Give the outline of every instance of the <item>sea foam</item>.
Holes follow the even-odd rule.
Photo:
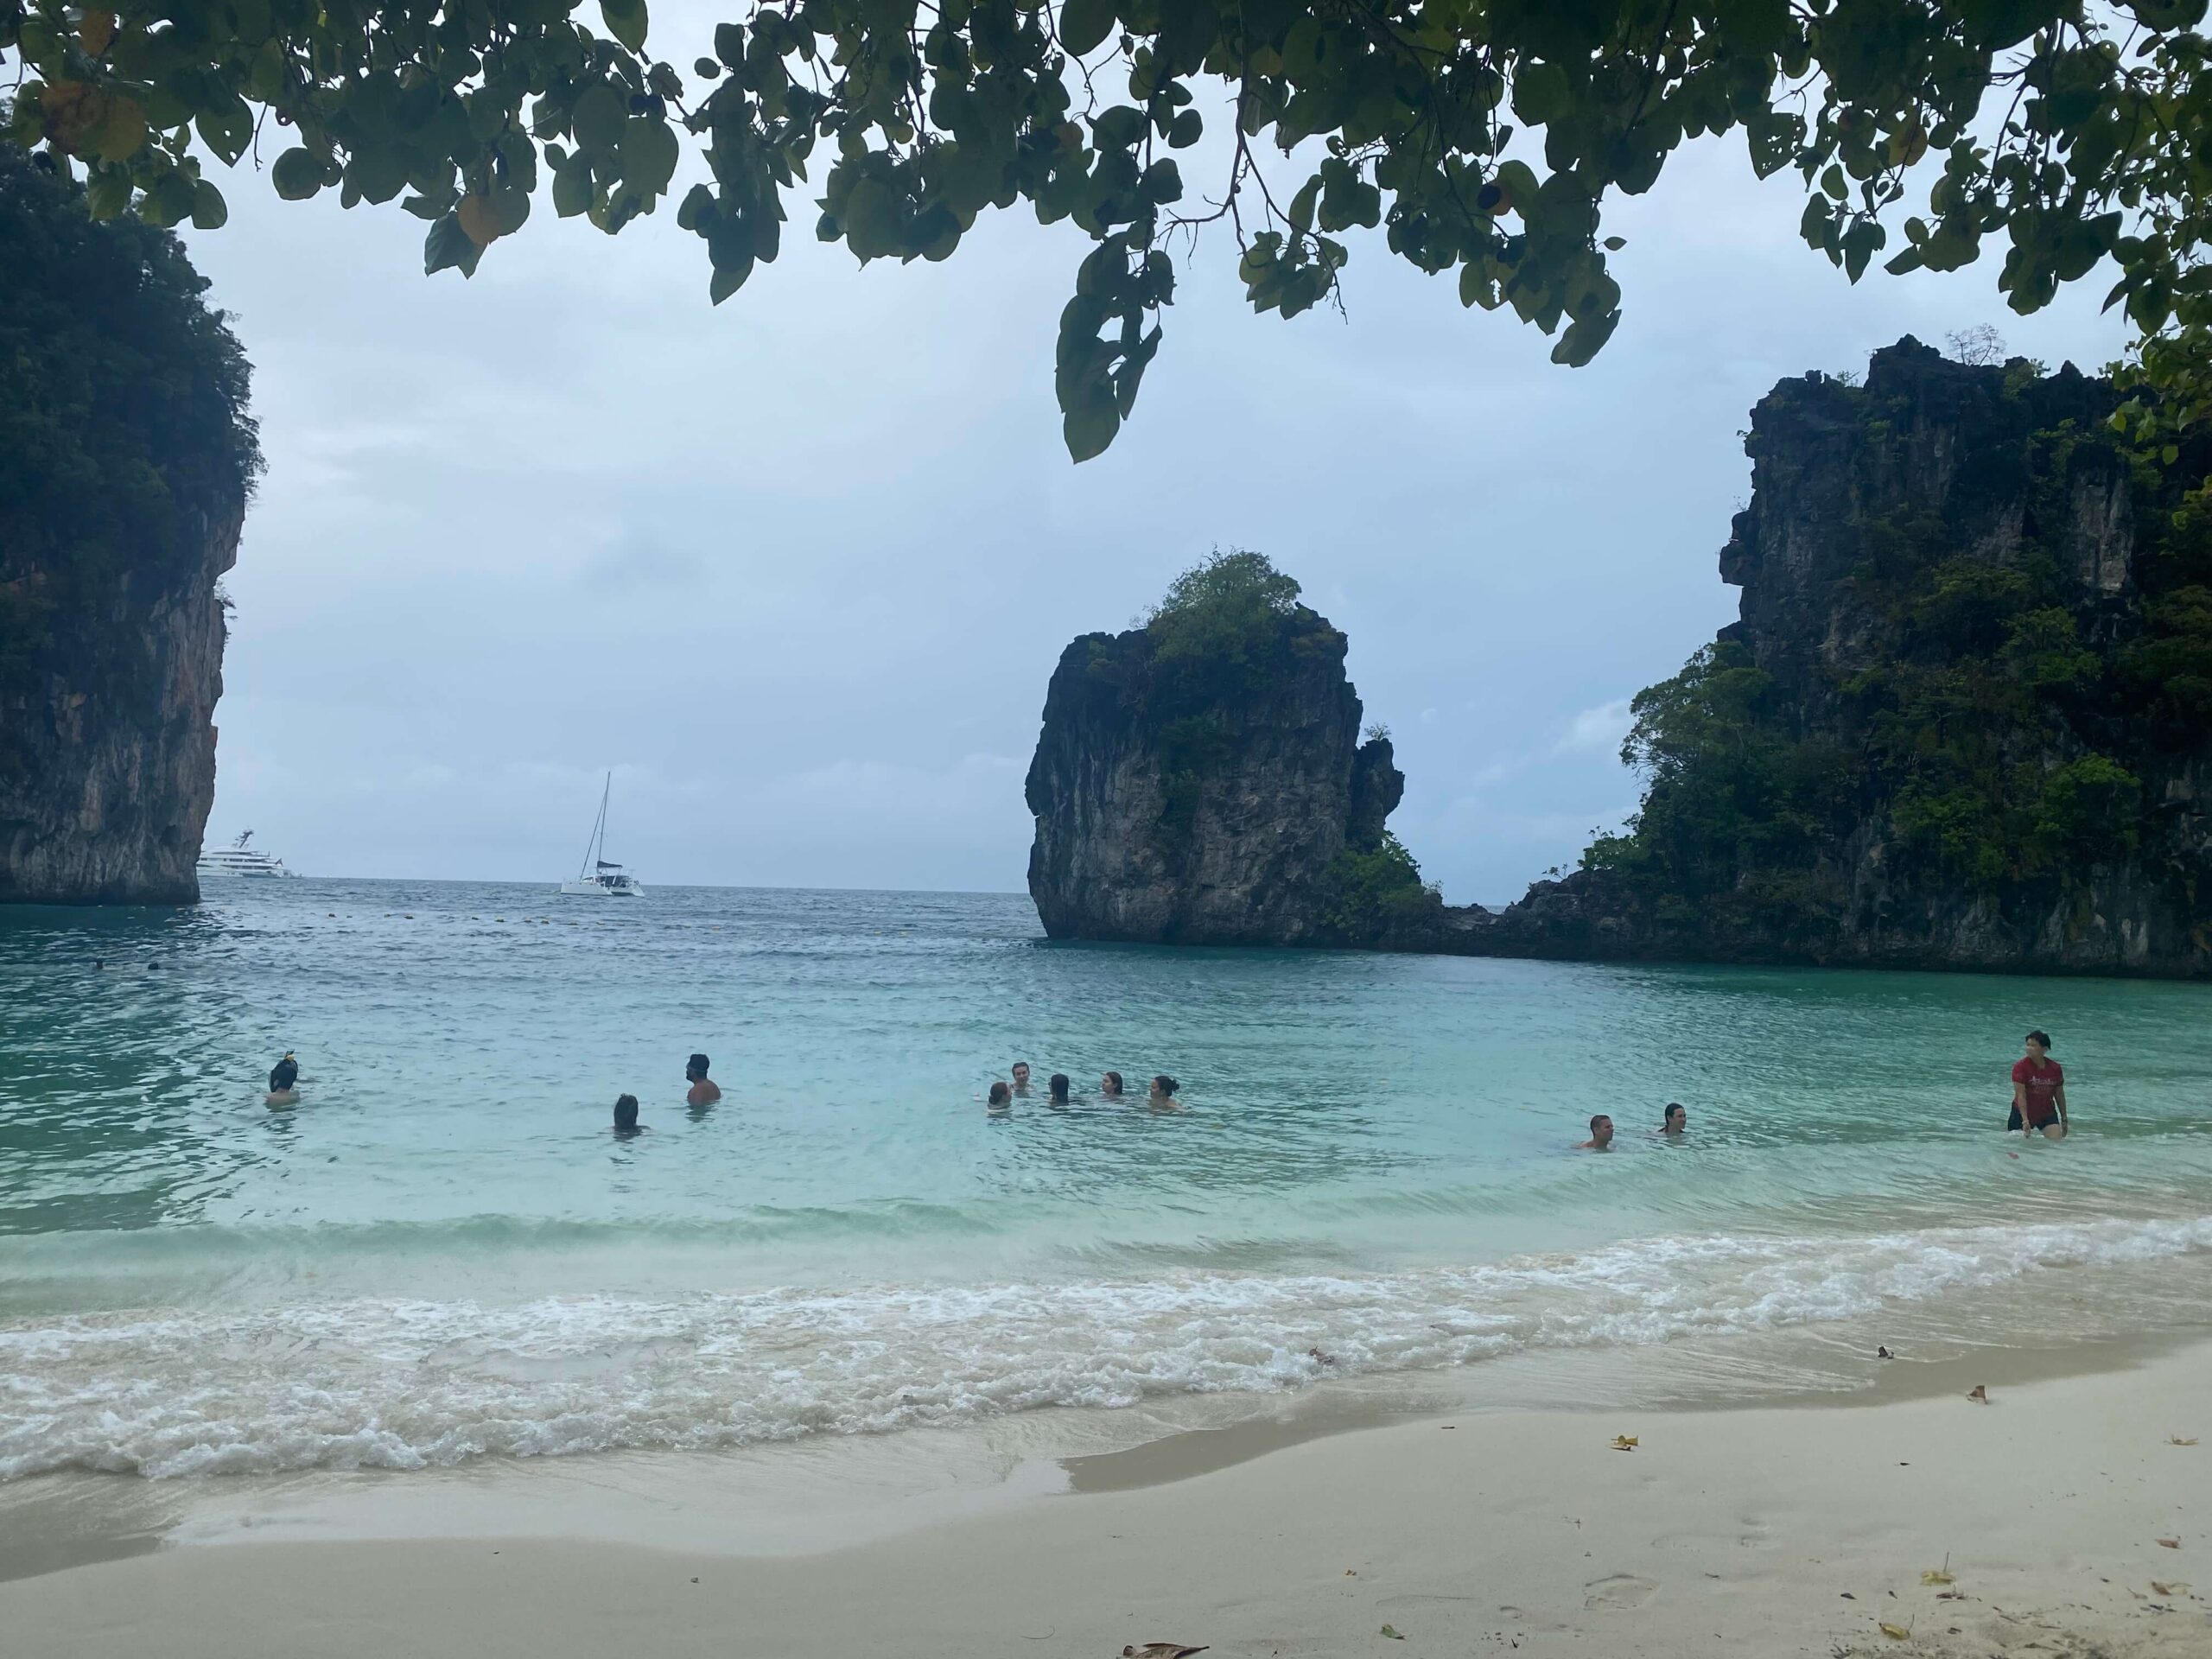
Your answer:
[[[550,1457],[619,1448],[709,1448],[817,1435],[876,1433],[1057,1406],[1121,1408],[1175,1393],[1296,1390],[1322,1377],[1455,1366],[1526,1349],[1644,1344],[1843,1319],[2054,1270],[2167,1259],[2212,1249],[2212,1217],[1916,1230],[1862,1236],[1675,1236],[1474,1267],[1372,1274],[1175,1273],[1135,1281],[691,1294],[662,1300],[593,1295],[490,1306],[467,1300],[363,1300],[241,1312],[171,1310],[22,1322],[0,1329],[0,1479],[72,1467],[166,1478],[331,1467],[428,1468],[486,1456]]]

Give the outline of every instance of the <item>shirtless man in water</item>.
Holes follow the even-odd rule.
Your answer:
[[[721,1099],[721,1090],[708,1076],[709,1060],[706,1053],[696,1052],[690,1057],[685,1073],[690,1087],[687,1093],[687,1103],[693,1107],[706,1106]]]
[[[1590,1122],[1591,1140],[1577,1145],[1576,1148],[1605,1152],[1610,1149],[1614,1133],[1614,1126],[1610,1116],[1600,1114],[1592,1116]]]

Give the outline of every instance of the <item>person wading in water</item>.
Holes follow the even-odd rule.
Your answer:
[[[2033,1030],[2024,1039],[2025,1056],[2012,1066],[2013,1100],[2006,1130],[2032,1135],[2040,1131],[2048,1140],[2061,1140],[2068,1132],[2067,1106],[2063,1067],[2048,1056],[2051,1040],[2046,1032]]]

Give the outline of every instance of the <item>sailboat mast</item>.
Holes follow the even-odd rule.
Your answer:
[[[594,861],[602,847],[608,794],[611,791],[611,769],[603,789],[602,802],[587,850],[579,880],[589,880],[594,877]]]

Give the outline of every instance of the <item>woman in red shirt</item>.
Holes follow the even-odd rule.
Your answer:
[[[2007,1128],[2030,1134],[2040,1131],[2050,1140],[2062,1139],[2067,1132],[2067,1109],[2063,1068],[2048,1056],[2050,1040],[2047,1033],[2037,1029],[2025,1037],[2025,1056],[2012,1067],[2013,1102]]]

